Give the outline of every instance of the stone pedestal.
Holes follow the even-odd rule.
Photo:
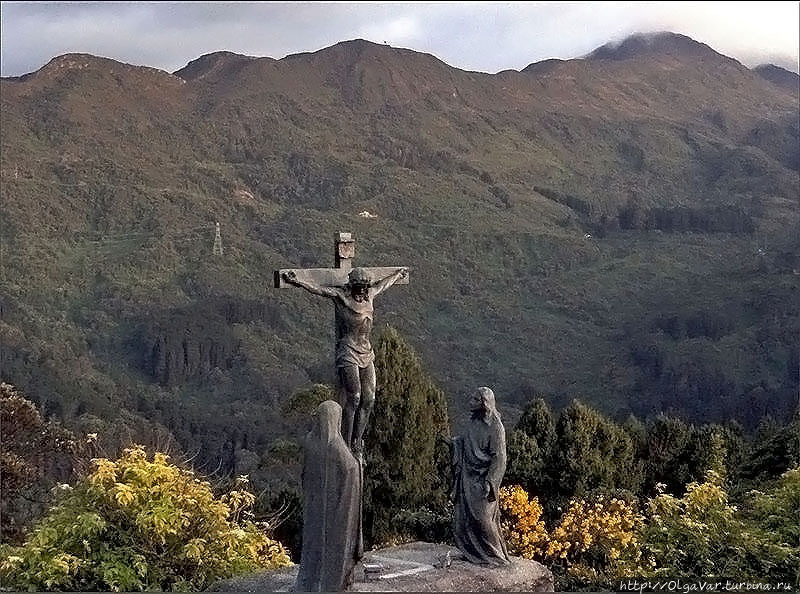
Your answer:
[[[487,567],[475,565],[462,560],[457,549],[450,546],[419,542],[367,552],[357,568],[356,579],[350,591],[376,592],[553,592],[553,577],[550,571],[539,563],[515,557],[509,566],[499,567]],[[299,568],[294,566],[280,570],[255,574],[218,582],[211,587],[211,591],[283,592],[291,591]]]

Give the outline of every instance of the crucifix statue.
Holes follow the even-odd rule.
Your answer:
[[[336,335],[335,359],[339,392],[343,407],[341,434],[348,446],[359,459],[363,459],[363,437],[375,399],[376,379],[374,364],[374,354],[370,341],[373,318],[373,299],[395,283],[408,284],[408,267],[382,267],[352,268],[352,260],[355,254],[355,244],[351,233],[337,233],[335,237],[334,268],[300,269],[282,269],[275,272],[275,288],[297,286],[305,289],[313,294],[328,298],[334,302]]]

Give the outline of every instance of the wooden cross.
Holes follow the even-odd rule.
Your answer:
[[[298,280],[309,282],[325,287],[343,287],[347,285],[349,272],[352,268],[352,263],[355,253],[355,241],[350,233],[339,232],[334,235],[334,268],[285,269],[281,269],[274,272],[274,288],[285,288],[294,287],[282,278],[282,274],[286,272],[294,272]],[[396,266],[394,267],[364,267],[373,283],[405,267]],[[408,284],[410,278],[399,279],[395,284]]]

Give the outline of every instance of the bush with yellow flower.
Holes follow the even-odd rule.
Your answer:
[[[649,559],[654,576],[683,576],[688,578],[735,577],[741,580],[772,580],[789,584],[800,584],[800,468],[794,468],[765,486],[765,490],[748,492],[738,505],[731,504],[724,477],[715,471],[707,472],[704,482],[690,482],[682,498],[662,493],[647,501],[647,524],[641,532],[642,554]]]
[[[681,498],[660,491],[644,502],[644,515],[638,513],[636,505],[618,497],[599,495],[588,499],[573,498],[552,529],[548,530],[541,518],[542,510],[536,497],[532,498],[520,487],[504,487],[500,493],[502,524],[510,554],[544,562],[553,569],[559,589],[573,590],[584,587],[605,588],[618,586],[619,580],[630,576],[704,578],[736,576],[744,580],[772,580],[786,584],[800,583],[800,530],[797,520],[800,515],[800,468],[793,468],[759,490],[746,493],[739,506],[731,504],[724,476],[714,471],[707,472],[704,482],[690,482]]]
[[[0,578],[4,587],[45,590],[96,591],[201,590],[214,580],[258,569],[288,565],[292,562],[283,546],[270,538],[254,519],[251,511],[256,497],[247,490],[247,477],[239,477],[235,489],[220,498],[214,496],[210,484],[188,470],[169,463],[168,456],[157,452],[150,461],[142,447],[135,446],[126,450],[119,460],[94,459],[91,474],[74,488],[62,484],[58,504],[41,520],[21,547],[3,547],[0,551]]]
[[[550,541],[544,522],[541,518],[543,510],[536,496],[530,499],[528,493],[521,487],[517,485],[501,487],[499,503],[502,517],[502,528],[508,549],[513,554],[528,559],[542,559],[546,556],[546,552]]]
[[[538,560],[554,568],[560,577],[559,585],[572,586],[606,582],[617,576],[639,570],[640,551],[637,536],[643,525],[643,520],[635,505],[619,497],[598,495],[590,499],[573,498],[553,528],[548,531],[542,517],[542,509],[537,497],[531,498],[519,485],[501,488],[500,503],[504,535],[510,553],[524,558]]]

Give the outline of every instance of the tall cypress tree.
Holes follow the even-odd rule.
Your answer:
[[[513,431],[510,432],[508,442],[508,465],[505,482],[521,484],[528,492],[545,498],[550,495],[553,485],[552,468],[556,442],[556,429],[552,411],[543,398],[534,398],[528,404]]]
[[[365,440],[366,462],[364,492],[365,514],[365,537],[376,542],[397,535],[398,527],[394,518],[400,511],[415,512],[424,508],[443,510],[447,500],[450,459],[448,442],[450,435],[445,394],[433,382],[413,348],[404,341],[396,330],[387,326],[375,345],[378,393]]]
[[[623,428],[597,411],[577,401],[573,401],[561,414],[556,427],[557,437],[555,458],[556,462],[555,475],[558,479],[557,486],[563,497],[598,490],[605,491],[623,489],[635,494],[640,489],[642,478],[641,463],[637,460],[634,441]]]
[[[551,408],[543,398],[539,397],[530,401],[523,412],[515,428],[522,431],[535,438],[540,449],[545,455],[550,455],[556,443],[556,431],[555,422]]]

